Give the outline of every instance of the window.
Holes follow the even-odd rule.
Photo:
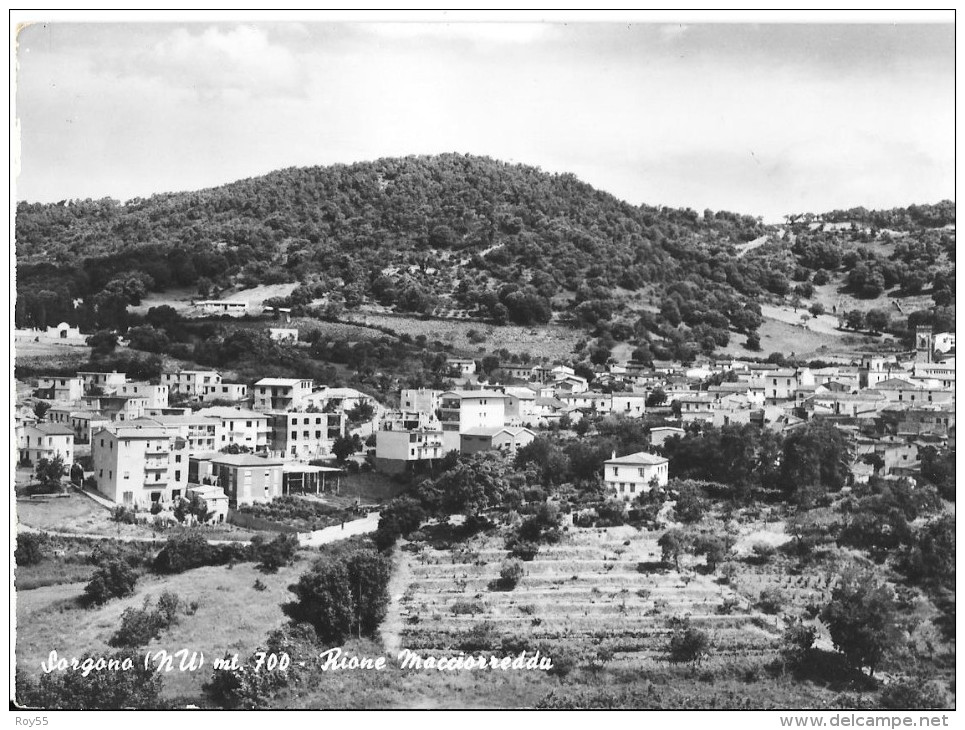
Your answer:
[[[291,434],[291,439],[293,440],[297,440],[297,433],[296,431],[292,431]]]
[[[180,470],[176,470],[174,473],[174,477],[175,481],[180,481],[181,479],[180,474],[181,474]]]
[[[631,483],[629,486],[629,489],[630,493],[634,493],[635,491],[635,485]]]
[[[618,467],[613,467],[613,475],[616,476],[618,475]]]
[[[108,479],[112,479],[113,477],[113,475],[112,470],[109,470],[109,474]]]
[[[179,454],[175,456],[175,462],[177,463],[181,463],[181,455]]]
[[[127,479],[131,478],[129,476],[129,472],[124,472],[123,475],[123,479],[127,480]]]
[[[246,427],[249,427],[249,429],[252,425],[252,421],[246,421]]]

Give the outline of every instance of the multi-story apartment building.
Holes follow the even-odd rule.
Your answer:
[[[94,390],[106,395],[114,393],[117,387],[127,382],[126,374],[114,371],[109,373],[101,372],[78,372],[77,377],[81,378],[84,385],[84,392],[89,393]]]
[[[134,423],[147,427],[152,426],[162,428],[171,436],[183,440],[189,454],[207,451],[217,451],[220,447],[219,420],[195,414],[189,415],[162,415],[139,419]]]
[[[440,417],[443,433],[443,444],[446,451],[459,450],[461,445],[459,434],[471,428],[505,426],[506,398],[505,394],[490,390],[456,390],[443,393],[440,397]]]
[[[107,428],[111,421],[109,417],[98,411],[86,410],[79,410],[68,406],[66,407],[55,407],[50,409],[47,414],[48,421],[68,427],[74,432],[74,444],[88,443],[92,433],[102,428]]]
[[[306,379],[264,378],[255,383],[253,387],[255,410],[265,412],[300,410],[308,405],[308,398],[313,392],[313,380]]]
[[[436,427],[421,427],[423,428],[382,430],[376,432],[376,442],[375,465],[378,470],[387,473],[402,473],[420,464],[430,464],[444,456],[442,428]]]
[[[196,462],[192,459],[192,473],[197,473],[201,483],[207,478],[211,483],[222,488],[228,496],[229,504],[232,508],[257,503],[267,503],[282,495],[283,479],[283,460],[274,458],[265,458],[248,454],[219,454],[207,458],[203,457]]]
[[[84,392],[84,382],[82,378],[78,377],[69,378],[63,377],[57,378],[40,378],[38,382],[38,389],[46,393],[41,397],[51,400],[68,403],[76,403],[82,399]]]
[[[216,401],[235,402],[246,400],[248,395],[248,386],[240,383],[226,383],[222,382],[217,384],[205,386],[205,390],[203,394],[198,394],[198,400],[204,402]]]
[[[145,422],[134,422],[95,432],[91,440],[91,450],[94,473],[98,491],[117,503],[134,507],[148,507],[154,502],[167,502],[183,496],[188,483],[188,451],[184,441],[175,437],[165,428]]]
[[[166,408],[169,404],[169,387],[164,384],[154,384],[146,382],[129,381],[117,387],[114,395],[121,396],[125,396],[142,397],[146,399],[145,408]]]
[[[218,436],[215,448],[220,450],[233,444],[246,447],[255,452],[267,451],[270,447],[272,428],[267,414],[245,409],[226,407],[212,407],[199,409],[194,416],[215,420],[220,424],[216,431]]]
[[[402,389],[400,395],[400,406],[403,411],[412,411],[430,414],[435,414],[440,408],[442,391],[422,388],[420,389]]]
[[[81,402],[84,410],[98,410],[112,422],[127,422],[138,419],[144,415],[148,399],[142,396],[86,395]]]
[[[307,459],[327,457],[331,454],[331,447],[334,440],[345,434],[346,418],[344,413],[334,412],[327,413],[318,411],[289,411],[266,414],[270,431],[270,451],[286,459]]]
[[[51,460],[60,456],[68,469],[72,466],[74,459],[74,431],[62,424],[52,423],[38,423],[21,427],[21,433],[18,439],[20,446],[20,461],[27,464],[36,465],[40,460],[45,459]]]
[[[168,386],[170,394],[177,394],[194,398],[206,395],[207,387],[220,385],[222,377],[216,370],[179,370],[177,371],[166,371],[161,373],[161,383]]]

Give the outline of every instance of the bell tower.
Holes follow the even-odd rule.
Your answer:
[[[933,341],[932,328],[929,326],[916,326],[915,345],[915,361],[921,363],[932,363]]]

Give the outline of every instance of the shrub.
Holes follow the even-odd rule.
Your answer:
[[[254,590],[261,592],[267,590],[267,585],[260,580],[261,579],[256,579],[253,585]]]
[[[773,544],[761,541],[753,544],[751,549],[755,560],[759,563],[762,564],[769,562],[775,555],[777,550]]]
[[[171,536],[153,562],[152,568],[155,572],[165,574],[179,573],[195,568],[215,564],[215,553],[212,547],[202,535],[195,531],[190,531]]]
[[[928,710],[947,709],[953,706],[952,702],[939,684],[933,681],[929,682],[923,678],[918,680],[909,680],[892,684],[883,689],[879,698],[880,709],[899,710]]]
[[[15,561],[17,566],[21,567],[38,564],[44,559],[45,551],[48,540],[48,536],[44,533],[19,533],[17,537],[15,552]]]
[[[266,544],[256,543],[254,539],[252,541],[262,569],[267,572],[277,572],[278,569],[291,563],[299,547],[299,543],[296,535],[286,534],[280,534]]]
[[[778,614],[782,609],[786,600],[784,593],[776,588],[769,588],[761,591],[757,605],[762,611],[768,614]]]
[[[133,591],[138,579],[138,572],[127,563],[120,560],[110,560],[96,570],[84,591],[86,600],[90,603],[97,604],[103,604],[112,598],[130,595]]]
[[[798,621],[787,628],[784,633],[781,652],[785,662],[794,667],[800,667],[806,662],[816,639],[816,630],[814,626],[810,626]]]
[[[711,647],[709,637],[706,632],[690,626],[687,621],[673,631],[666,649],[671,663],[690,663],[695,671],[700,663],[709,655]]]
[[[16,686],[17,701],[22,706],[54,710],[58,709],[75,710],[115,710],[128,708],[145,709],[164,709],[165,704],[160,698],[162,683],[161,675],[156,673],[153,668],[145,668],[143,662],[137,657],[129,657],[123,654],[117,654],[102,658],[108,661],[121,661],[129,658],[133,660],[133,668],[127,671],[93,671],[85,677],[81,672],[72,671],[43,674],[37,683],[18,675]],[[88,660],[95,661],[101,657],[81,657],[81,662]]]
[[[510,552],[512,556],[524,561],[532,561],[538,553],[540,548],[539,544],[533,542],[521,541],[516,541],[511,544]]]
[[[451,605],[450,610],[453,615],[474,615],[485,612],[485,608],[479,602],[457,601]]]
[[[145,645],[159,636],[162,626],[159,612],[150,610],[146,607],[139,609],[131,607],[126,609],[121,616],[121,625],[108,642],[111,647],[136,647]]]
[[[296,600],[282,605],[282,611],[296,622],[303,622],[313,626],[320,640],[328,644],[340,643],[351,634],[374,635],[386,612],[389,600],[387,585],[392,567],[388,558],[372,550],[360,550],[347,556],[320,560],[289,589],[296,596]]]
[[[137,516],[133,509],[131,509],[123,505],[118,505],[111,510],[111,520],[119,523],[128,524],[136,524],[137,520]]]
[[[522,578],[524,574],[524,569],[522,563],[518,560],[512,559],[508,559],[500,565],[500,574],[499,583],[504,589],[511,590],[515,587]]]

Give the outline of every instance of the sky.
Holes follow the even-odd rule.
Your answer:
[[[954,25],[946,24],[560,23],[333,23],[329,22],[109,23],[56,22],[29,26],[18,35],[15,109],[21,139],[16,199],[38,202],[107,197],[120,199],[216,186],[286,167],[349,163],[385,157],[450,152],[477,154],[574,175],[631,203],[735,211],[778,221],[783,214],[858,206],[881,208],[954,198]]]

